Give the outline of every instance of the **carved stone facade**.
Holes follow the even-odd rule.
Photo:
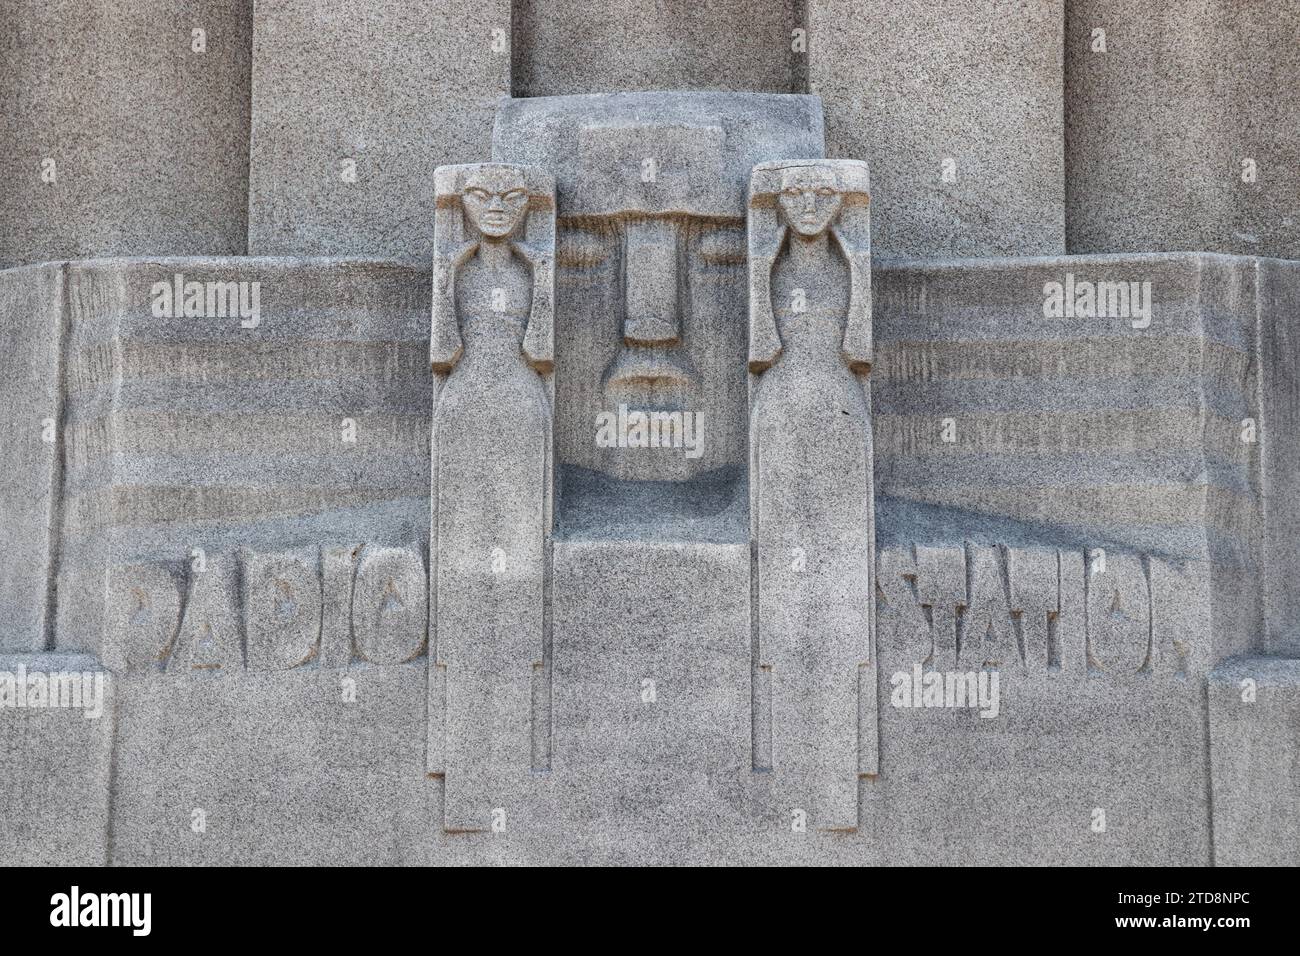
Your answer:
[[[17,24],[0,135],[21,168],[0,177],[1,502],[12,538],[0,558],[0,862],[191,863],[1296,863],[1300,686],[1294,576],[1300,268],[1295,255],[1294,142],[1267,138],[1287,100],[1248,95],[1249,115],[1207,109],[1121,38],[1157,29],[1119,0],[1032,3],[1013,42],[989,45],[986,2],[917,26],[897,4],[723,2],[710,14],[735,27],[725,38],[674,41],[662,17],[612,10],[575,56],[571,24],[590,4],[453,5],[430,38],[424,2],[362,23],[345,3],[215,4],[211,73],[59,25],[74,5],[16,2],[0,13]],[[164,139],[186,144],[170,158],[71,105],[87,54],[140,69],[107,97],[118,108],[151,102]],[[1158,145],[1126,155],[1098,139],[1102,114],[1168,145],[1188,114],[1196,199],[1174,197]],[[1242,18],[1226,47],[1249,55],[1248,76],[1296,77],[1296,57],[1267,38],[1300,4]],[[393,86],[345,99],[320,78],[338,61],[364,63]],[[1228,29],[1215,18],[1207,37],[1165,44],[1199,91],[1217,74],[1196,51]],[[50,703],[73,674],[93,699],[80,713]],[[128,21],[146,35],[169,14],[149,2]],[[114,193],[103,188],[127,160],[148,171]],[[1080,26],[1105,13],[1114,58]],[[203,811],[203,839],[177,837],[177,823]],[[608,45],[631,30],[648,45],[622,54]],[[191,129],[207,103],[230,124]],[[933,96],[934,76],[960,76],[949,97]]]

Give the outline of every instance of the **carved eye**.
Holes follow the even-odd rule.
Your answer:
[[[464,191],[466,195],[480,201],[487,201],[489,195],[487,191],[483,189],[475,187],[470,187]]]
[[[822,186],[817,189],[817,195],[825,197],[834,195],[835,191],[834,189],[828,186]]]
[[[801,190],[797,187],[793,186],[789,186],[782,189],[783,195],[791,197],[799,197]]]
[[[525,190],[519,189],[508,191],[504,196],[505,201],[512,203],[518,203],[526,198]]]

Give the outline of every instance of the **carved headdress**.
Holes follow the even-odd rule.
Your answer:
[[[533,166],[493,163],[441,166],[435,172],[435,215],[430,359],[434,371],[449,372],[464,349],[455,304],[455,273],[474,254],[483,238],[468,227],[460,199],[474,177],[493,171],[512,172],[520,179],[527,194],[527,204],[519,230],[506,240],[529,266],[533,277],[531,304],[522,349],[530,364],[542,371],[553,365],[553,270],[555,223],[555,180],[547,170]]]
[[[755,165],[751,177],[749,200],[750,320],[749,364],[751,371],[759,372],[777,360],[782,348],[771,300],[771,274],[789,228],[783,221],[778,202],[786,172],[803,168],[818,172],[824,182],[842,197],[842,206],[829,228],[848,262],[850,277],[850,299],[842,347],[843,358],[855,370],[869,370],[872,361],[869,187],[867,163],[856,160],[809,159],[776,161]]]

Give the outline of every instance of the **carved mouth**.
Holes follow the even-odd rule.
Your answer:
[[[602,385],[607,389],[675,389],[689,392],[698,386],[699,378],[688,358],[675,348],[661,349],[639,347],[622,349],[618,356],[604,374]]]

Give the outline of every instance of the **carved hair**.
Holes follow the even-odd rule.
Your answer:
[[[856,370],[869,370],[872,360],[870,242],[868,172],[866,163],[856,160],[809,159],[777,161],[755,165],[751,177],[749,204],[750,330],[749,366],[756,373],[774,364],[782,349],[771,300],[771,273],[789,227],[782,223],[777,200],[782,190],[783,173],[791,169],[814,168],[827,174],[828,183],[842,196],[842,207],[829,229],[848,262],[850,273],[850,301],[841,349],[846,362]]]
[[[435,212],[430,360],[434,371],[446,373],[454,367],[464,349],[455,304],[455,274],[475,253],[483,239],[468,229],[460,198],[473,177],[486,170],[512,171],[521,178],[529,198],[519,234],[506,240],[530,268],[533,284],[530,309],[522,350],[528,362],[540,371],[547,371],[553,366],[554,310],[555,181],[552,175],[540,167],[493,163],[441,166],[435,172]]]

